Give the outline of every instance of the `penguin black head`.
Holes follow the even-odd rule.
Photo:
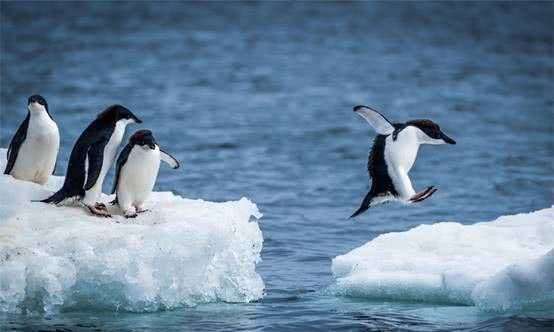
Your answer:
[[[417,120],[413,120],[406,122],[406,125],[410,125],[418,128],[425,135],[420,136],[421,143],[428,144],[456,144],[456,142],[441,131],[439,125],[430,120],[422,119]]]
[[[34,94],[28,98],[28,107],[29,109],[33,108],[34,109],[33,105],[35,105],[37,104],[43,107],[44,107],[45,110],[48,111],[48,105],[45,99],[45,98],[40,95],[36,94]]]
[[[145,149],[150,149],[155,150],[157,144],[155,139],[151,131],[146,129],[143,129],[136,132],[131,136],[129,140],[129,144],[134,145],[138,145]]]
[[[105,110],[99,114],[98,113],[97,119],[103,120],[103,121],[115,123],[121,120],[127,121],[129,123],[133,122],[138,123],[142,123],[142,121],[137,117],[129,110],[123,106],[116,104],[111,106],[110,106]]]

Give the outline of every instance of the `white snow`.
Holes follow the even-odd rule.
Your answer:
[[[247,302],[259,299],[263,296],[264,282],[254,269],[260,260],[263,238],[257,223],[250,217],[261,218],[257,206],[245,198],[238,201],[217,203],[185,199],[168,192],[155,192],[145,204],[152,210],[134,219],[124,219],[120,212],[111,219],[92,217],[79,205],[59,207],[31,201],[45,198],[62,184],[64,178],[54,177],[44,186],[18,180],[6,175],[0,175],[0,312],[53,312],[75,308],[135,311],[154,311],[218,301],[233,302]],[[0,169],[4,169],[6,149],[0,149]],[[103,195],[102,200],[107,203],[113,198]]]
[[[456,304],[475,305],[486,311],[506,311],[530,308],[554,308],[554,207],[535,212],[501,217],[494,221],[467,225],[451,222],[444,222],[431,225],[421,225],[405,232],[383,234],[362,246],[334,259],[331,266],[337,283],[331,289],[339,295],[407,301],[439,302]]]

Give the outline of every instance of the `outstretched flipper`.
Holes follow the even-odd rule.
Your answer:
[[[436,192],[438,190],[433,186],[429,186],[431,187],[428,187],[422,191],[415,194],[415,195],[410,198],[410,202],[415,203],[421,202],[422,201],[428,198]]]
[[[378,134],[383,135],[388,135],[392,134],[395,130],[394,125],[389,121],[380,113],[366,106],[359,105],[359,106],[354,107],[354,111],[365,119],[375,130]]]
[[[170,165],[173,169],[177,169],[180,166],[178,161],[173,156],[161,149],[160,150],[160,154],[161,160],[165,162]]]

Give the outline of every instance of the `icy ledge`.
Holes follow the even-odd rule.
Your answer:
[[[420,226],[405,232],[384,234],[354,250],[333,260],[332,268],[337,283],[331,288],[335,294],[370,298],[475,305],[484,310],[497,311],[521,310],[526,308],[554,310],[554,207],[531,213],[505,216],[494,221],[465,226],[458,223],[448,222]]]
[[[219,203],[185,199],[168,192],[153,193],[147,205],[153,210],[135,219],[126,220],[120,214],[111,219],[91,217],[80,207],[56,207],[30,201],[44,198],[62,184],[64,178],[54,177],[45,187],[14,179],[10,176],[0,175],[0,312],[54,312],[68,309],[144,311],[155,311],[216,301],[245,302],[261,299],[265,285],[255,270],[256,264],[260,259],[263,238],[257,223],[249,220],[253,217],[261,217],[256,205],[244,198],[239,201]],[[0,169],[4,168],[6,150],[0,148]],[[110,199],[103,195],[103,202]]]

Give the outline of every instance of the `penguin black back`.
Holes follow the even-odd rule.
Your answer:
[[[359,209],[352,214],[351,218],[355,217],[369,209],[372,199],[381,194],[389,193],[395,195],[397,194],[392,181],[388,173],[384,155],[386,135],[377,135],[373,143],[368,159],[368,169],[369,175],[372,180],[371,189],[366,195]]]
[[[98,115],[96,119],[84,130],[77,140],[71,152],[64,183],[61,189],[48,198],[40,201],[46,203],[53,203],[57,204],[67,198],[78,196],[82,198],[86,190],[90,189],[96,181],[102,168],[103,156],[104,148],[115,129],[116,122],[121,119],[134,118],[140,122],[129,110],[120,105],[112,105]],[[88,163],[88,175],[85,171],[87,157],[89,158]]]
[[[385,142],[387,136],[383,135],[377,135],[374,141],[368,160],[368,172],[372,180],[372,187],[370,191],[372,191],[376,194],[389,192],[396,195],[396,191],[387,170],[387,166],[384,155],[385,151]]]

